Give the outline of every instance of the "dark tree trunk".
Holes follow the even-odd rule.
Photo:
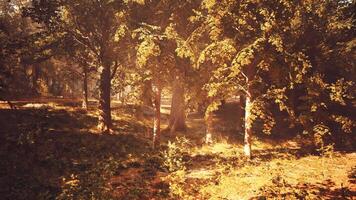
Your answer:
[[[35,64],[33,65],[32,66],[32,75],[31,73],[32,78],[31,76],[32,82],[32,89],[34,94],[37,95],[39,92],[39,87],[37,82],[40,75],[39,73],[40,73],[37,65]]]
[[[143,88],[141,96],[142,102],[144,106],[148,106],[151,107],[152,105],[152,81],[148,80],[149,81],[145,81],[143,85]]]
[[[104,64],[101,68],[100,72],[99,99],[99,121],[98,126],[99,130],[103,132],[104,133],[110,133],[111,125],[112,127],[111,110],[110,98],[111,82],[110,62],[106,61],[102,63]]]
[[[159,144],[160,140],[160,134],[161,130],[160,130],[161,112],[160,108],[161,106],[161,92],[162,90],[160,85],[154,85],[152,89],[153,89],[153,93],[154,97],[153,102],[154,110],[153,129],[153,139],[152,137],[153,142],[153,146],[154,150]]]
[[[197,104],[197,112],[200,114],[204,114],[206,109],[206,105],[202,102],[201,102]]]
[[[82,108],[87,109],[88,107],[88,71],[87,66],[84,66],[83,69],[83,97]]]
[[[184,92],[184,88],[182,84],[179,79],[176,79],[173,84],[171,108],[170,118],[168,128],[171,133],[175,132],[176,131],[185,131],[186,129],[185,116],[185,105]]]
[[[223,99],[219,102],[221,103],[221,107],[224,107],[226,105],[226,101],[227,100]]]

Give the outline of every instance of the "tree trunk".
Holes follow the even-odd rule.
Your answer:
[[[204,114],[207,116],[205,116],[206,132],[205,143],[208,144],[214,143],[213,142],[213,113],[212,112]]]
[[[83,97],[82,108],[87,109],[88,107],[88,71],[87,66],[84,66],[83,69]]]
[[[99,99],[99,121],[98,126],[99,130],[103,132],[104,133],[110,133],[111,125],[112,127],[111,110],[110,100],[111,81],[110,62],[105,61],[101,68],[100,72]]]
[[[185,116],[185,105],[184,92],[184,88],[181,83],[179,79],[176,79],[173,84],[172,98],[171,107],[170,118],[168,128],[170,131],[172,133],[176,131],[185,131],[186,129]]]
[[[160,109],[161,105],[161,88],[159,85],[155,85],[151,88],[153,89],[154,97],[153,102],[154,110],[153,129],[153,146],[154,150],[159,144],[160,140],[160,127],[161,113]]]
[[[199,102],[197,105],[197,109],[196,109],[199,114],[204,114],[206,110],[206,106],[203,102]]]
[[[32,72],[31,77],[32,75],[31,79],[32,77],[32,89],[34,94],[37,95],[39,91],[39,87],[37,82],[39,77],[39,69],[37,65],[35,64],[33,65],[32,66]]]
[[[244,150],[245,156],[251,159],[252,154],[251,153],[251,146],[252,128],[252,123],[251,114],[252,104],[251,93],[249,84],[248,82],[248,86],[245,99],[245,125],[244,144]]]
[[[145,81],[143,85],[143,88],[141,96],[142,102],[144,106],[148,106],[151,107],[152,105],[152,81],[148,80],[149,81]]]

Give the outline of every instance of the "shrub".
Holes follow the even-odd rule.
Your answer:
[[[112,196],[112,190],[108,182],[109,178],[113,175],[118,166],[119,163],[114,160],[113,158],[109,158],[102,161],[92,167],[88,170],[78,174],[72,174],[67,178],[63,178],[63,182],[62,189],[61,193],[57,197],[58,200],[79,200],[83,199],[98,200],[105,199],[107,200],[114,199]]]
[[[176,138],[176,142],[168,142],[168,148],[163,153],[164,160],[163,164],[167,169],[171,173],[166,177],[166,181],[169,183],[170,195],[172,198],[183,199],[188,199],[189,195],[185,192],[184,187],[186,180],[186,167],[184,162],[183,157],[187,152],[189,145],[189,141],[184,137]]]

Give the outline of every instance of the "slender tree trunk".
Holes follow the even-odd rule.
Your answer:
[[[248,85],[245,100],[245,125],[244,144],[244,152],[245,156],[251,159],[252,154],[251,153],[251,146],[252,128],[251,109],[252,108],[251,89],[247,80]]]
[[[154,97],[153,102],[154,110],[153,129],[153,146],[154,150],[159,144],[160,140],[160,132],[161,132],[160,128],[161,112],[160,108],[161,106],[161,88],[159,85],[155,85],[151,88],[153,89]]]
[[[103,66],[101,68],[100,72],[99,99],[99,121],[98,126],[99,130],[103,132],[104,133],[110,133],[111,125],[112,127],[111,110],[110,94],[111,86],[111,76],[110,67],[111,63],[105,60],[105,62],[103,62]]]
[[[172,133],[176,131],[185,131],[186,129],[185,116],[185,107],[184,92],[184,88],[182,84],[178,78],[174,81],[173,86],[172,98],[171,107],[170,118],[168,128],[170,131]]]
[[[31,74],[32,78],[31,76],[32,80],[32,86],[33,92],[36,96],[38,94],[39,90],[38,83],[37,83],[39,76],[39,70],[37,65],[35,64],[33,65],[32,66],[32,76]]]
[[[88,71],[87,66],[84,66],[83,69],[83,97],[82,108],[87,109],[88,107]]]
[[[206,109],[206,104],[205,106],[203,102],[199,102],[201,103],[198,103],[197,108],[198,109],[196,109],[199,114],[204,114]]]
[[[237,111],[237,117],[238,115],[237,119],[236,128],[237,132],[241,133],[245,130],[243,129],[244,121],[244,106],[245,100],[244,96],[240,95],[239,94],[238,107],[236,113]]]
[[[211,113],[206,113],[205,119],[206,129],[206,135],[205,142],[206,144],[210,144],[213,143],[213,113],[209,112]]]

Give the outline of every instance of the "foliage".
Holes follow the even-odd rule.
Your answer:
[[[217,101],[221,98],[250,95],[253,101],[251,110],[253,111],[250,120],[255,121],[260,118],[264,123],[264,133],[271,133],[275,124],[275,115],[286,112],[290,117],[289,123],[297,123],[301,128],[313,135],[312,128],[322,123],[329,127],[332,138],[345,137],[345,132],[335,127],[335,118],[331,113],[340,115],[339,109],[351,108],[351,102],[355,95],[349,92],[354,86],[354,65],[351,61],[353,56],[348,53],[350,49],[348,45],[353,43],[352,32],[354,28],[349,10],[352,6],[352,2],[328,1],[307,2],[303,1],[288,2],[283,0],[269,1],[231,1],[227,0],[220,3],[213,1],[203,1],[201,9],[196,15],[205,15],[203,26],[209,27],[210,41],[201,52],[198,61],[199,65],[212,63],[214,68],[204,85],[208,95],[211,99],[208,113],[218,108]],[[347,115],[343,115],[344,119],[341,124],[351,124],[350,119]],[[280,113],[269,111],[273,105],[278,105]],[[321,118],[322,113],[329,113],[327,117]],[[326,25],[325,20],[334,25]]]
[[[180,170],[185,170],[184,161],[183,162],[183,157],[187,152],[189,145],[190,144],[188,139],[184,137],[177,137],[175,141],[176,142],[173,142],[169,141],[167,145],[167,150],[163,151],[164,162],[163,165],[167,168],[169,172],[172,172]]]
[[[99,162],[89,170],[83,172],[79,174],[72,174],[67,178],[63,178],[63,184],[61,193],[55,198],[59,200],[63,200],[72,199],[72,200],[79,199],[91,199],[95,200],[106,199],[115,199],[112,195],[112,189],[109,184],[109,178],[112,177],[119,164],[114,158],[109,158]]]
[[[326,138],[331,135],[330,129],[326,126],[322,124],[320,124],[313,127],[314,134],[314,144],[316,145],[317,149],[321,155],[326,156],[331,156],[332,152],[333,154],[334,144],[327,144],[328,140]]]
[[[310,190],[306,190],[302,188],[300,188],[294,187],[285,180],[281,175],[277,175],[271,179],[271,184],[269,184],[261,188],[261,199],[275,198],[276,199],[320,199],[320,197],[315,193],[318,191]]]
[[[125,94],[125,98],[121,98],[121,103],[142,103],[152,107],[152,92],[156,90],[155,105],[159,105],[162,90],[174,93],[174,86],[181,88],[180,111],[185,111],[184,103],[193,111],[205,112],[206,126],[200,125],[194,137],[200,140],[206,129],[209,137],[213,133],[214,117],[220,113],[233,122],[230,128],[225,121],[218,125],[219,133],[231,128],[236,136],[235,124],[241,122],[245,110],[244,127],[248,137],[250,132],[271,140],[270,146],[281,143],[279,139],[297,135],[301,143],[311,146],[313,151],[301,145],[302,151],[309,153],[318,152],[322,157],[311,157],[312,162],[301,159],[294,163],[295,158],[287,154],[288,159],[282,161],[284,167],[293,173],[295,167],[302,166],[301,175],[311,165],[322,170],[321,174],[311,173],[299,177],[316,176],[325,181],[324,174],[334,175],[325,171],[324,161],[332,163],[338,149],[354,150],[355,115],[355,18],[354,14],[355,2],[340,0],[243,0],[181,0],[171,1],[149,0],[14,0],[0,2],[0,101],[29,96],[66,95],[80,94],[82,90],[80,80],[88,73],[90,89],[97,87],[94,96],[99,98],[99,120],[110,129],[111,119],[110,101],[112,96]],[[91,134],[92,125],[97,119],[89,119],[87,115],[75,113],[77,108],[64,108],[72,111],[57,111],[56,106],[43,106],[37,104],[20,110],[2,111],[4,120],[12,119],[13,124],[2,123],[0,153],[4,166],[2,170],[4,193],[10,193],[8,197],[23,199],[28,198],[49,199],[59,194],[58,199],[113,199],[113,188],[108,182],[120,165],[119,160],[124,157],[131,146],[141,151],[148,151],[142,141],[134,143],[130,139],[143,136],[144,128],[127,114],[119,113],[114,119],[113,135],[107,137]],[[164,178],[169,184],[171,198],[184,199],[194,198],[186,189],[192,178],[187,159],[202,159],[203,164],[215,164],[215,168],[203,169],[199,172],[210,174],[203,194],[209,196],[229,195],[231,185],[245,189],[247,196],[261,188],[261,198],[317,198],[317,192],[311,189],[315,184],[310,185],[301,181],[295,181],[285,170],[280,172],[273,159],[286,156],[276,150],[267,155],[265,146],[256,149],[256,159],[251,161],[240,158],[240,154],[234,154],[230,158],[222,152],[194,157],[189,150],[192,146],[189,140],[184,137],[168,143],[167,148],[162,152],[163,162],[148,154],[147,164],[153,174],[162,168],[170,173]],[[237,99],[242,108],[225,114],[224,109],[231,109],[224,101]],[[129,191],[133,198],[139,198],[144,188],[134,186]],[[56,180],[45,180],[47,170],[54,173]],[[153,175],[140,183],[149,185]],[[91,116],[97,115],[97,109],[88,111]],[[58,177],[63,178],[61,188],[58,184]],[[312,192],[297,184],[306,184]],[[90,127],[82,124],[81,119],[89,123]],[[208,170],[217,168],[213,174]],[[6,184],[9,179],[15,183]],[[217,148],[214,143],[210,150]]]
[[[1,136],[0,155],[2,162],[0,166],[2,174],[0,194],[6,199],[55,199],[56,197],[64,199],[88,199],[92,197],[96,199],[109,199],[112,195],[112,187],[109,180],[116,174],[119,167],[129,156],[138,157],[143,156],[142,152],[149,154],[149,147],[148,142],[132,135],[121,135],[103,136],[91,132],[97,121],[92,112],[88,113],[75,106],[66,106],[61,103],[35,104],[28,103],[26,107],[17,104],[18,110],[0,109]],[[144,129],[140,123],[130,117],[120,120],[120,133],[140,132]],[[120,110],[120,116],[129,116],[129,112]],[[81,105],[75,102],[64,102],[68,104]]]
[[[186,179],[186,168],[185,163],[183,159],[184,155],[186,155],[189,145],[189,141],[184,137],[177,137],[175,142],[168,142],[167,150],[163,151],[163,156],[164,160],[163,165],[167,168],[170,173],[165,179],[169,184],[170,195],[175,198],[182,198],[187,199],[188,197],[183,186],[184,186]]]

